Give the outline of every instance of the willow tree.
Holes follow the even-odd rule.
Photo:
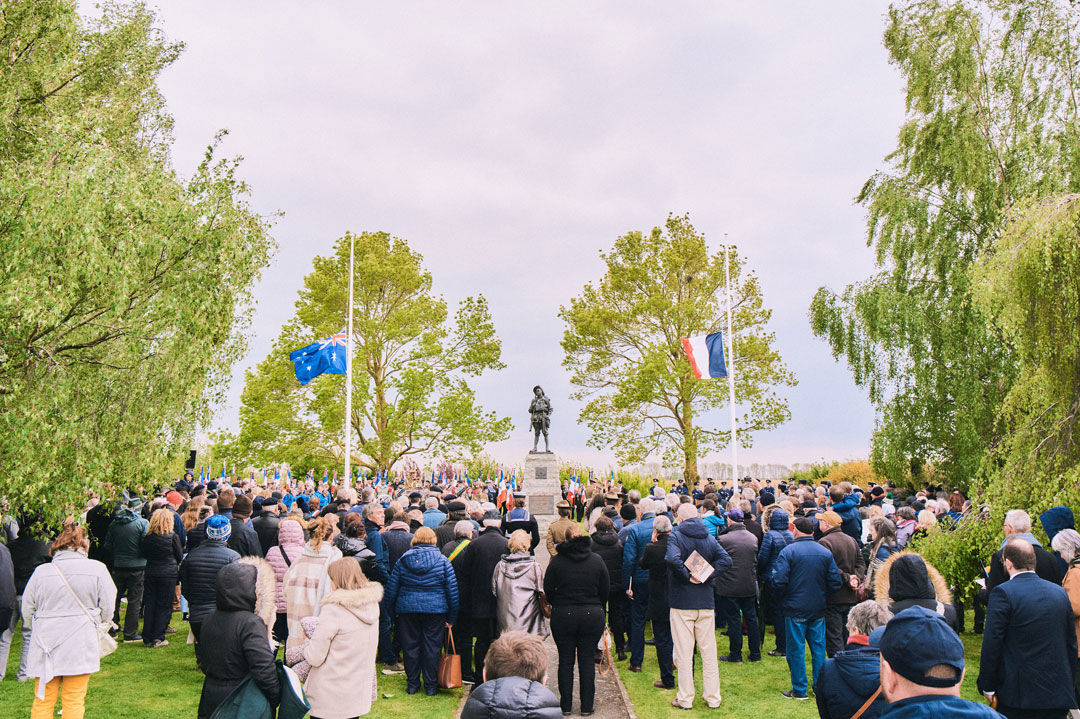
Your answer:
[[[250,291],[274,248],[265,221],[247,207],[235,162],[216,160],[212,147],[191,178],[179,178],[169,162],[172,123],[156,84],[159,73],[178,57],[181,46],[165,39],[144,5],[105,4],[97,20],[81,20],[73,2],[54,1],[0,4],[0,271],[0,497],[50,523],[83,506],[88,491],[161,482],[172,450],[185,445],[227,382],[233,358],[244,349],[244,333],[251,312]]]
[[[973,298],[973,267],[1000,236],[1008,209],[1025,198],[1078,189],[1080,161],[1077,127],[1078,12],[1072,4],[1046,0],[975,2],[920,0],[892,5],[883,43],[906,82],[906,117],[887,168],[868,179],[857,198],[868,209],[867,242],[873,249],[878,269],[873,276],[837,292],[821,287],[810,305],[811,329],[848,363],[857,384],[866,389],[878,415],[872,444],[874,466],[899,481],[931,462],[952,484],[963,486],[977,473],[986,450],[1000,438],[996,417],[1018,373],[1018,359],[1010,344]]]
[[[500,344],[484,296],[465,298],[451,318],[446,302],[432,293],[432,275],[422,267],[422,257],[401,240],[383,232],[364,232],[355,236],[354,304],[353,411],[348,423],[352,436],[352,464],[371,470],[385,470],[413,456],[437,454],[453,457],[479,453],[485,443],[506,439],[511,422],[479,406],[466,378],[502,368]],[[268,356],[247,376],[240,411],[241,430],[235,447],[242,457],[264,463],[283,461],[306,467],[329,467],[344,461],[345,377],[323,374],[304,387],[296,380],[288,352],[343,330],[347,318],[350,233],[336,241],[333,255],[315,258],[313,271],[305,277],[294,316],[282,329]]]
[[[653,456],[661,456],[666,463],[681,465],[686,479],[696,479],[698,459],[731,443],[730,428],[704,425],[703,414],[728,405],[728,386],[725,380],[696,380],[680,343],[684,337],[726,329],[726,284],[723,252],[709,253],[704,236],[695,230],[687,217],[669,217],[664,225],[645,233],[633,231],[617,239],[610,253],[600,253],[608,269],[599,283],[586,285],[581,294],[559,310],[566,327],[563,340],[564,366],[572,372],[576,398],[587,401],[578,419],[591,429],[590,445],[614,451],[621,462],[638,464]],[[759,281],[733,247],[730,259],[734,315],[739,445],[750,447],[755,433],[776,427],[791,417],[786,400],[777,393],[777,387],[795,385],[795,379],[773,347],[774,335],[765,328],[772,312],[764,307]]]

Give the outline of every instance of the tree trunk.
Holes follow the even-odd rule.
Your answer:
[[[682,431],[684,462],[684,479],[688,486],[692,487],[694,482],[698,480],[699,476],[697,468],[698,443],[694,429],[692,403],[687,399],[682,405],[684,409],[680,426]]]

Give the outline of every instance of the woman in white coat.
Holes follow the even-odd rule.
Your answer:
[[[379,605],[383,592],[382,585],[366,579],[357,561],[350,557],[331,562],[327,572],[333,589],[323,598],[317,628],[304,648],[304,658],[312,666],[304,688],[311,706],[310,715],[312,719],[347,719],[369,713],[376,691],[375,655],[379,634]]]
[[[31,629],[32,641],[28,658],[28,676],[36,678],[36,691],[30,719],[52,719],[58,694],[62,701],[62,716],[66,719],[83,719],[89,675],[100,670],[99,625],[110,621],[116,596],[116,588],[105,565],[87,557],[89,545],[83,526],[68,525],[64,528],[51,547],[52,561],[37,567],[28,582],[22,597],[22,615]]]

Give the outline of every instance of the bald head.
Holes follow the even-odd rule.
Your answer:
[[[685,503],[678,505],[677,516],[680,521],[698,517],[698,511],[692,504]]]
[[[1006,543],[1003,550],[1003,559],[1005,563],[1005,567],[1011,576],[1016,573],[1027,571],[1034,571],[1036,567],[1036,560],[1034,548],[1029,542],[1023,539],[1013,539]]]

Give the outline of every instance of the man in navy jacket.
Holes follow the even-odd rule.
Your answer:
[[[989,596],[977,686],[988,698],[996,696],[998,711],[1010,719],[1033,716],[1065,716],[1068,710],[1077,708],[1072,681],[1077,655],[1077,641],[1069,597],[1063,588],[1041,578],[1035,572],[1037,560],[1033,546],[1025,539],[1013,539],[1006,543],[1003,552],[1003,562],[1010,579],[992,590]]]
[[[805,658],[805,646],[808,641],[811,650],[813,679],[816,681],[826,657],[824,616],[828,594],[841,588],[843,584],[842,577],[831,552],[813,539],[814,523],[810,518],[800,517],[794,521],[794,541],[782,550],[776,561],[772,579],[774,587],[782,598],[781,609],[785,619],[786,653],[793,689],[783,692],[784,697],[808,700]]]

